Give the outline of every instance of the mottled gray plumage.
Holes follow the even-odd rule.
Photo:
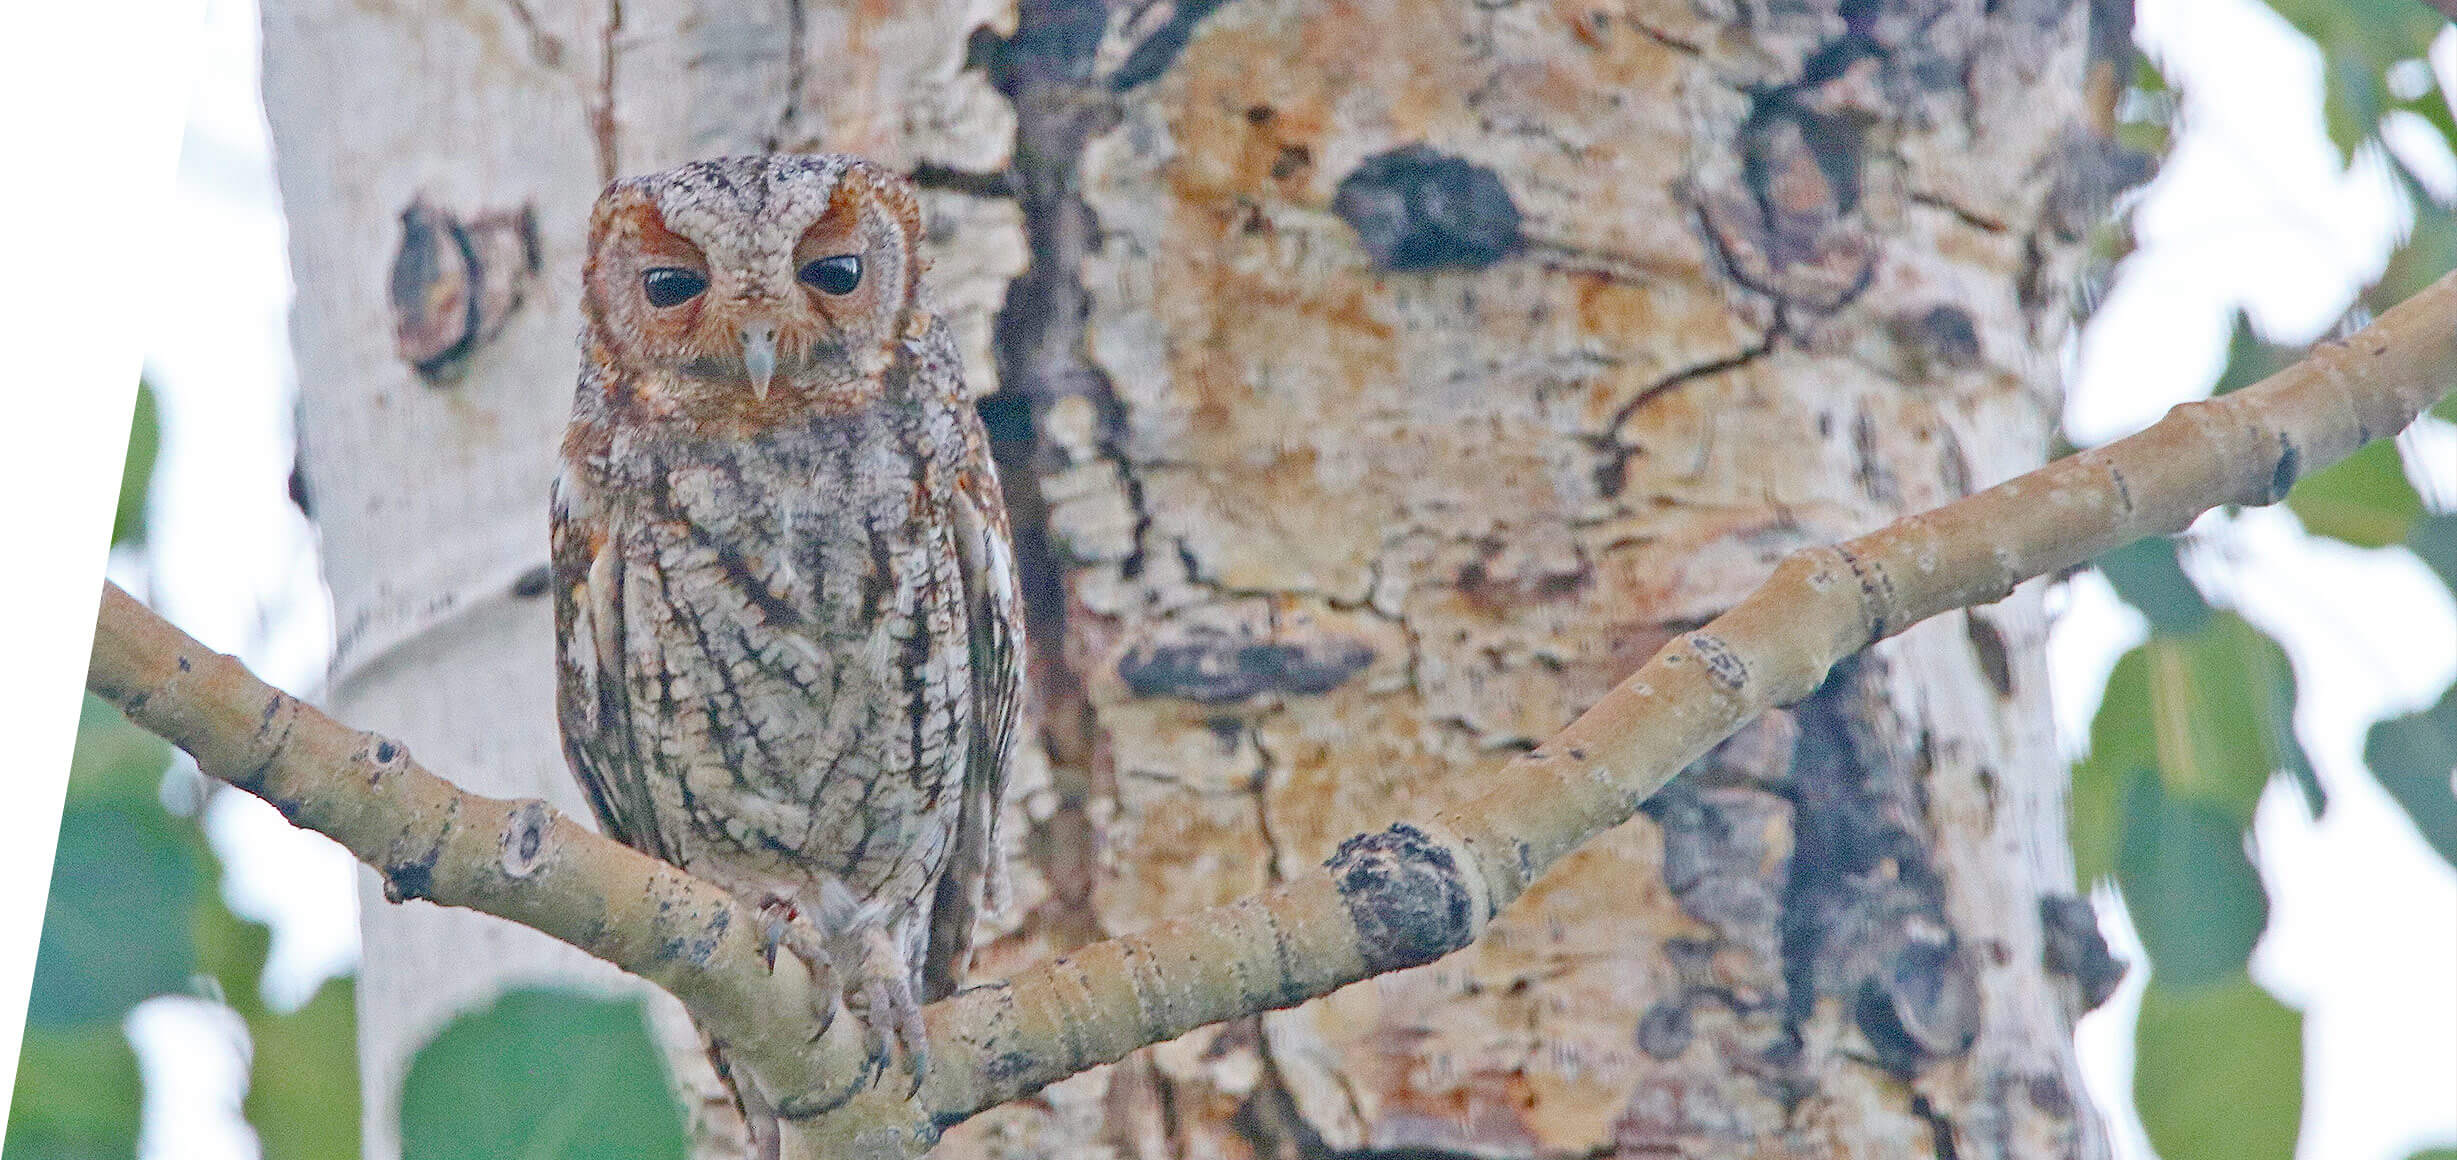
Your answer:
[[[569,760],[608,833],[764,905],[788,904],[830,928],[831,946],[889,946],[892,993],[934,999],[960,979],[982,890],[998,863],[994,828],[1018,701],[1020,620],[1003,502],[950,337],[920,291],[916,202],[902,179],[852,157],[774,157],[715,160],[612,185],[593,215],[585,300],[584,365],[553,503],[553,559],[560,667],[559,712]],[[836,962],[840,974],[876,984],[877,964]],[[862,281],[837,294],[849,257]]]

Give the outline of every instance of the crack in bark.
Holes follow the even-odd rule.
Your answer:
[[[1616,409],[1599,434],[1587,438],[1602,459],[1592,476],[1600,499],[1617,499],[1626,485],[1627,462],[1636,449],[1620,441],[1618,431],[1648,402],[1680,386],[1744,366],[1771,354],[1785,326],[1780,310],[1758,343],[1737,352],[1676,370],[1640,390]]]
[[[1906,191],[1906,199],[1913,204],[1935,209],[1951,215],[1966,226],[1984,232],[2000,235],[2010,233],[2012,227],[2007,223],[1961,206],[1943,195],[1921,190]]]
[[[614,107],[618,57],[617,38],[624,21],[623,0],[608,0],[605,20],[600,28],[599,43],[601,55],[596,100],[590,111],[589,126],[595,149],[601,185],[611,183],[619,174],[617,135]]]
[[[787,67],[785,100],[779,114],[775,130],[766,141],[765,148],[771,152],[778,151],[791,136],[794,125],[799,120],[807,67],[805,59],[807,31],[807,14],[804,0],[786,0],[786,39],[785,50]]]

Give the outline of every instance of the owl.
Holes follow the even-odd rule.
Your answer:
[[[560,726],[568,760],[605,833],[720,885],[771,914],[798,912],[825,940],[784,943],[831,968],[876,1031],[884,1021],[915,1056],[918,1005],[951,991],[967,963],[973,919],[1000,864],[995,828],[1019,703],[1020,603],[1001,490],[951,337],[922,287],[917,198],[901,177],[854,156],[774,156],[717,159],[613,183],[595,203],[584,275],[583,365],[550,507]],[[758,1140],[766,1101],[734,1080]]]

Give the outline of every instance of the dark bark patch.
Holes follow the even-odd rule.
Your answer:
[[[1990,686],[2000,698],[2009,698],[2015,693],[2007,647],[2001,632],[1984,616],[1975,610],[1965,612],[1966,636],[1972,646],[1982,671]]]
[[[544,595],[548,589],[551,579],[550,565],[539,564],[523,572],[512,584],[511,593],[515,598],[531,599]]]
[[[2280,435],[2281,452],[2269,481],[2267,496],[2263,503],[2275,503],[2285,498],[2300,475],[2300,449],[2283,435]]]
[[[1911,340],[1932,365],[1950,369],[1963,369],[1978,365],[1983,354],[1974,320],[1968,312],[1956,306],[1939,304],[1898,328],[1899,333]]]
[[[1223,0],[1180,0],[1161,25],[1138,42],[1108,81],[1112,91],[1124,92],[1155,79],[1170,67],[1188,44],[1198,23],[1222,4]]]
[[[469,356],[496,336],[523,301],[540,272],[541,262],[534,208],[486,212],[465,220],[420,198],[400,213],[402,234],[390,273],[389,292],[397,354],[428,384],[442,387],[456,381]]]
[[[1932,941],[1913,939],[1896,956],[1885,988],[1897,1023],[1920,1050],[1929,1057],[1955,1057],[1967,1052],[1979,1030],[1981,998],[1974,969],[1952,940]]]
[[[1506,187],[1494,170],[1414,144],[1368,158],[1338,184],[1332,209],[1355,230],[1376,267],[1390,272],[1452,267],[1483,268],[1501,260],[1521,247],[1521,214]]]
[[[1259,641],[1228,639],[1205,639],[1134,647],[1116,665],[1119,676],[1137,697],[1175,697],[1206,704],[1231,703],[1261,694],[1318,695],[1332,690],[1372,663],[1376,655],[1372,647],[1350,637],[1320,637],[1293,641]]]
[[[384,896],[389,902],[400,903],[408,900],[430,898],[433,886],[433,870],[440,856],[440,847],[429,849],[414,857],[387,863],[382,870]]]
[[[2075,895],[2044,895],[2038,902],[2044,937],[2043,964],[2047,970],[2074,978],[2086,1011],[2096,1009],[2112,996],[2128,970],[2127,965],[2113,955],[2099,929],[2094,908],[2088,901]]]
[[[1346,840],[1326,863],[1357,932],[1368,973],[1378,974],[1428,962],[1467,944],[1472,936],[1471,896],[1452,855],[1415,827],[1402,823],[1372,835],[1359,835]]]
[[[1898,479],[1883,462],[1879,454],[1878,430],[1875,415],[1864,407],[1855,414],[1853,426],[1854,476],[1862,492],[1876,503],[1899,507],[1902,499]]]
[[[1975,1030],[1978,1017],[1976,982],[1944,912],[1943,887],[1931,863],[1919,799],[1922,761],[1917,753],[1902,751],[1883,724],[1883,693],[1862,677],[1862,662],[1845,662],[1819,691],[1794,709],[1801,726],[1786,789],[1794,808],[1794,842],[1784,894],[1780,936],[1787,1025],[1797,1028],[1814,1016],[1820,996],[1839,997],[1881,1063],[1905,1075],[1917,1069],[1923,1059],[1960,1051],[1966,1026]]]
[[[1951,426],[1942,426],[1939,455],[1939,477],[1948,494],[1955,498],[1966,497],[1974,492],[1972,468],[1956,434]]]
[[[1672,1060],[1682,1055],[1694,1038],[1694,1025],[1688,1008],[1679,1002],[1665,1001],[1656,1004],[1643,1016],[1636,1029],[1635,1044],[1650,1056],[1662,1060]]]

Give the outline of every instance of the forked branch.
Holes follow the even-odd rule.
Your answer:
[[[1352,838],[1322,867],[1268,892],[1080,950],[932,1005],[926,1012],[932,1067],[920,1090],[867,1069],[861,1037],[797,967],[767,965],[751,915],[718,888],[592,833],[544,805],[471,796],[418,767],[397,743],[349,729],[262,682],[107,586],[87,687],[196,757],[202,769],[270,801],[295,823],[336,838],[385,876],[391,894],[477,909],[536,928],[667,988],[759,1075],[763,1090],[788,1093],[788,1156],[917,1156],[947,1127],[979,1111],[1205,1024],[1296,1004],[1362,978],[1430,961],[1464,945],[1562,855],[1626,819],[1677,772],[1762,711],[1806,697],[1838,660],[1939,612],[2000,599],[2024,580],[2070,567],[2139,537],[2176,531],[2213,506],[2276,503],[2298,478],[2404,427],[2457,379],[2457,273],[2436,282],[2359,333],[2242,392],[2181,406],[2147,430],[1853,540],[1794,554],[1754,593],[1706,626],[1677,638],[1568,727],[1520,758],[1460,786],[1420,820]]]

